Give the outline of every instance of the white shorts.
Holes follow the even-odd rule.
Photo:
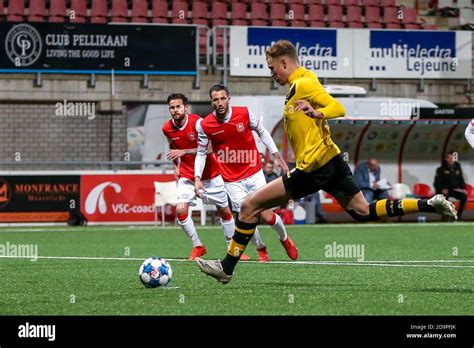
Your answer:
[[[211,179],[201,181],[204,185],[206,191],[203,198],[203,204],[209,204],[215,205],[218,207],[228,207],[228,198],[223,179],[220,175],[219,175]],[[195,187],[194,182],[186,178],[180,178],[178,181],[178,193],[177,197],[178,203],[188,203],[192,206],[196,206],[196,198]]]
[[[265,177],[262,170],[260,171],[249,177],[239,181],[235,182],[226,182],[225,185],[230,198],[232,203],[232,210],[240,213],[240,206],[242,202],[249,194],[266,185]]]

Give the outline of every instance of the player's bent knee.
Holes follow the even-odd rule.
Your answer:
[[[218,212],[219,215],[222,220],[225,221],[231,220],[233,218],[232,213],[229,208],[225,208],[227,209],[219,209]]]
[[[367,205],[367,209],[365,213],[359,210],[358,211],[351,209],[347,209],[346,211],[350,214],[353,219],[359,222],[364,222],[381,220],[380,219],[376,213],[375,204]]]
[[[251,200],[251,196],[248,196],[242,203],[240,209],[240,215],[239,213],[240,218],[244,220],[248,219],[255,218],[258,214],[255,209],[254,205],[253,205]]]

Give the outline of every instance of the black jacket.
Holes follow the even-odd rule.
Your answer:
[[[465,189],[466,185],[464,180],[462,171],[461,166],[459,162],[454,162],[452,167],[448,166],[446,162],[443,162],[443,165],[437,169],[434,184],[435,188],[438,194],[444,189],[452,190],[455,189]]]

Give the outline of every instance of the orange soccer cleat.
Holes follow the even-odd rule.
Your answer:
[[[263,263],[271,261],[270,260],[268,253],[266,249],[266,247],[262,247],[264,248],[257,249],[258,253],[258,261]]]
[[[248,255],[244,254],[243,253],[240,257],[240,261],[249,261],[250,259],[250,257]]]
[[[280,241],[285,249],[287,254],[288,255],[290,259],[295,260],[298,258],[298,250],[294,243],[288,235],[287,240],[283,241],[280,240]]]
[[[203,245],[201,246],[196,246],[193,248],[188,260],[193,261],[197,258],[195,257],[200,257],[206,254],[207,251],[205,246]]]

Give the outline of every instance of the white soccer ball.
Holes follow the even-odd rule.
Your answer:
[[[139,272],[139,278],[144,286],[150,288],[154,288],[168,285],[172,279],[172,270],[170,264],[164,259],[160,257],[150,257],[144,261],[140,267]]]

